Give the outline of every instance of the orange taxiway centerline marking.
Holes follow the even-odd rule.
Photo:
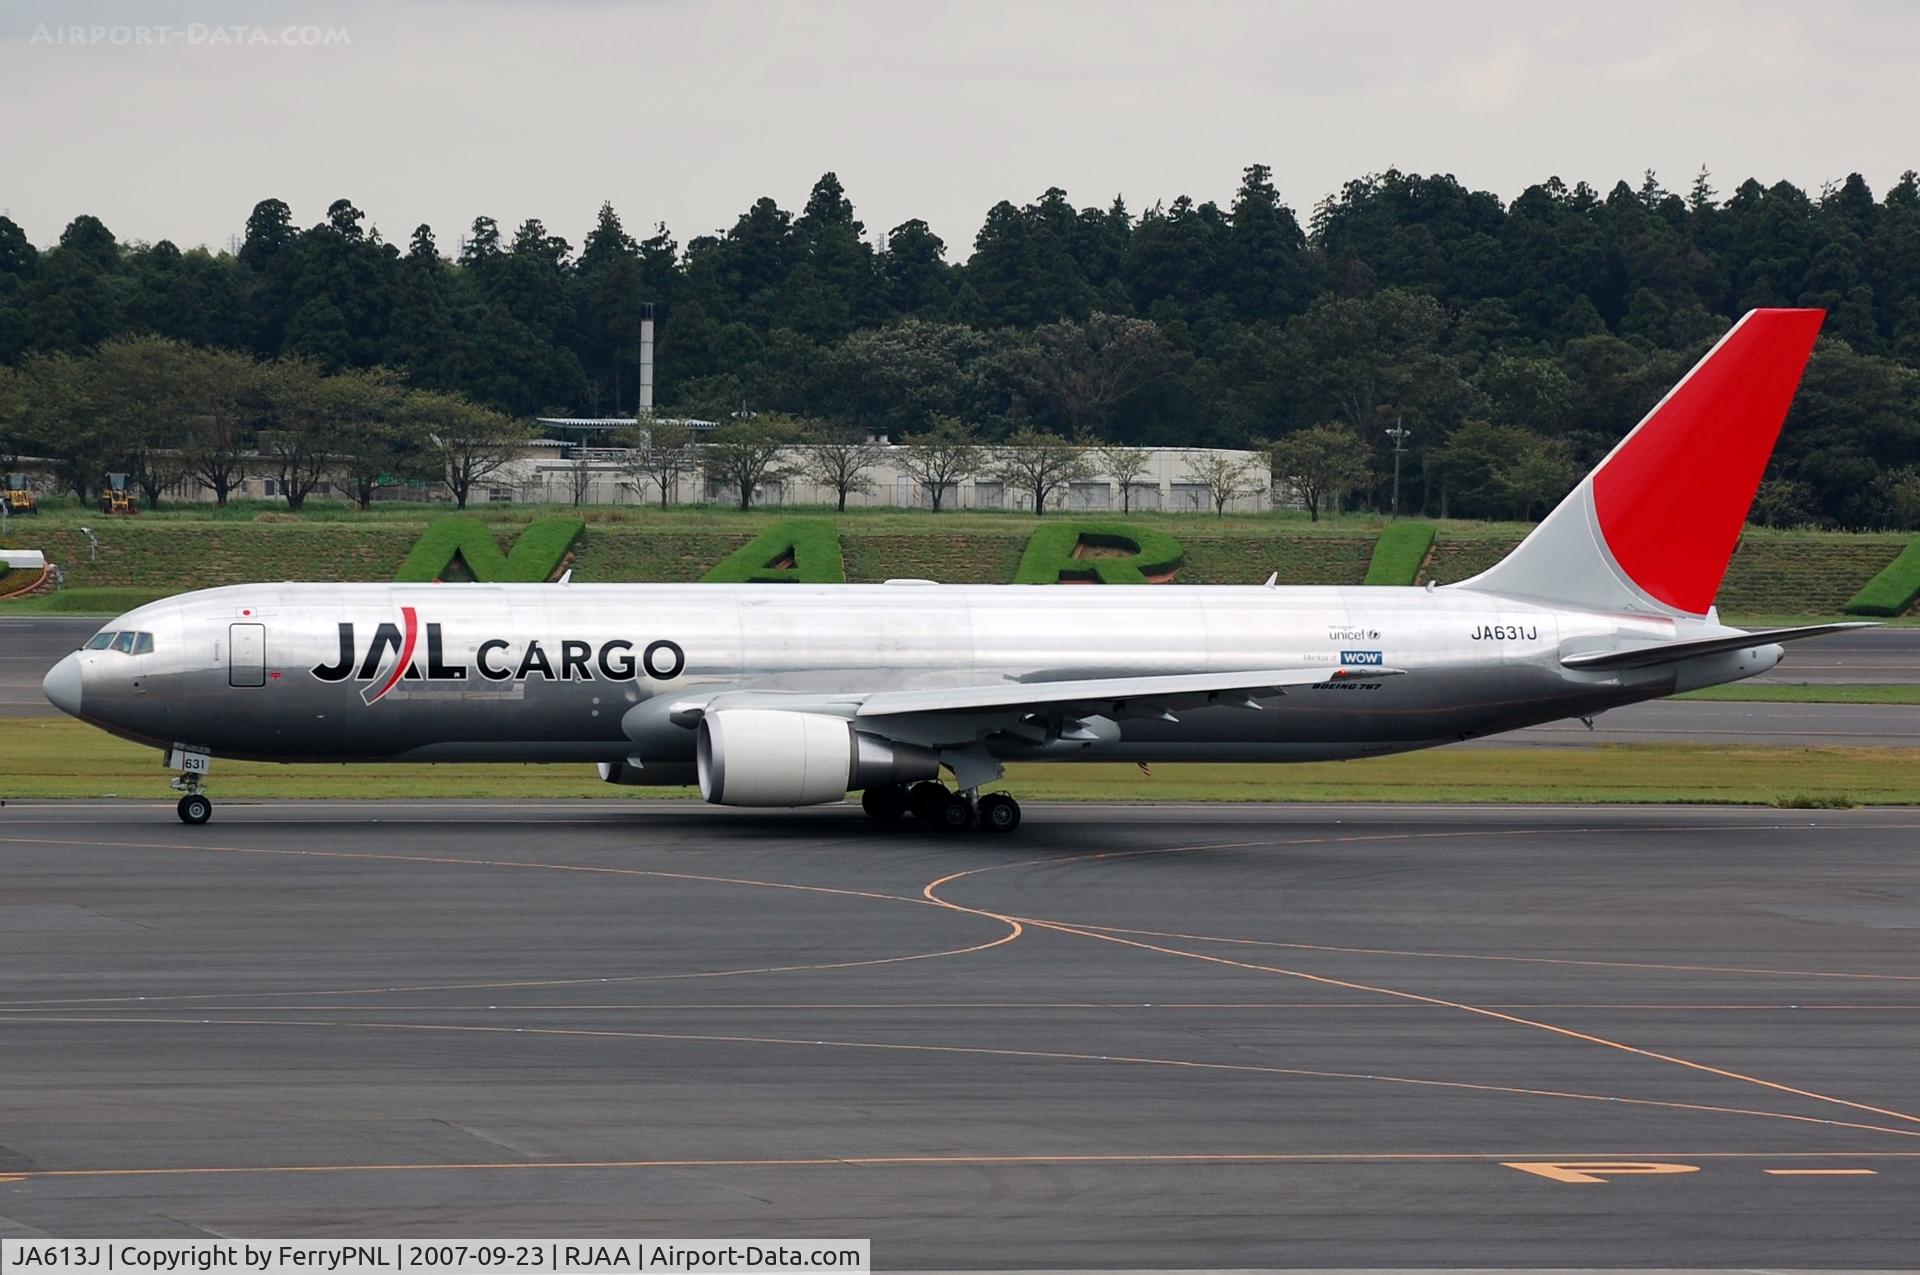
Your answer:
[[[1019,917],[940,899],[938,888],[962,878],[1011,867],[1065,864],[1139,855],[1166,854],[1273,845],[1272,840],[1154,850],[1105,852],[1062,858],[1039,859],[966,870],[941,877],[923,887],[922,896],[933,902],[1002,920],[1103,941],[1170,956],[1256,972],[1271,973],[1323,985],[1451,1009],[1545,1032],[1710,1075],[1918,1125],[1920,1116],[1804,1089],[1538,1020],[1453,1000],[1254,962],[1248,962],[1174,948],[1042,918]],[[1430,834],[1415,833],[1339,838],[1335,841],[1424,839]]]
[[[1003,1166],[1313,1164],[1579,1163],[1594,1157],[1525,1155],[1508,1152],[1237,1153],[1119,1153],[894,1155],[828,1155],[795,1157],[609,1159],[560,1161],[251,1165],[97,1168],[38,1170],[8,1175],[0,1182],[87,1178],[437,1172],[476,1172],[686,1169],[929,1167]],[[1725,1161],[1833,1158],[1899,1160],[1920,1158],[1920,1152],[1688,1152],[1672,1157],[1686,1161]]]
[[[885,1052],[959,1055],[1027,1060],[1165,1067],[1205,1072],[1364,1081],[1375,1083],[1732,1115],[1920,1138],[1919,1130],[1753,1108],[1440,1079],[1121,1054],[1100,1054],[1012,1048],[730,1034],[466,1024],[441,1024],[286,1018],[263,1019],[126,1017],[51,1015],[34,1019],[39,1022],[227,1027],[310,1028],[422,1033],[455,1033],[785,1046]]]
[[[1773,1176],[1869,1176],[1877,1174],[1877,1170],[1865,1168],[1769,1168],[1762,1171],[1766,1174]]]

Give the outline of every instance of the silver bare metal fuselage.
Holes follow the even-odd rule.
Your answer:
[[[216,756],[281,761],[618,761],[637,757],[665,783],[687,779],[696,736],[660,711],[675,698],[723,689],[804,695],[1323,665],[1330,677],[1254,708],[1218,706],[1104,724],[1093,736],[1036,744],[998,737],[988,745],[1001,758],[1170,761],[1303,761],[1398,752],[1560,719],[1765,671],[1780,658],[1775,645],[1650,669],[1580,672],[1560,666],[1566,653],[1735,630],[1659,616],[1584,611],[1454,588],[1089,587],[890,585],[505,585],[273,584],[206,589],[135,609],[108,627],[153,633],[152,652],[81,651],[82,718],[131,740],[202,749]],[[1369,681],[1369,664],[1404,672]],[[411,626],[416,645],[404,665],[402,639]]]

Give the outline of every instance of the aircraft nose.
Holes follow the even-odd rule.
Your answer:
[[[42,685],[43,693],[48,701],[69,715],[80,716],[82,700],[82,669],[78,652],[68,654],[45,675]]]

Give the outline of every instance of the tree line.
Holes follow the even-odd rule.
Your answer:
[[[392,368],[326,370],[313,360],[289,356],[268,360],[162,337],[110,337],[86,355],[31,355],[17,369],[0,367],[0,472],[12,472],[27,454],[53,460],[56,482],[83,500],[116,472],[154,508],[185,483],[198,483],[224,506],[250,476],[271,478],[291,511],[300,511],[314,493],[341,494],[366,510],[381,488],[439,486],[462,509],[476,490],[504,477],[537,436],[532,422],[477,403],[458,393],[414,388]],[[1067,438],[1029,426],[989,446],[971,423],[941,415],[893,448],[844,423],[749,412],[696,431],[686,420],[649,416],[557,457],[571,502],[582,504],[608,467],[666,507],[695,475],[746,510],[775,483],[803,477],[829,492],[842,512],[852,496],[867,492],[884,457],[894,460],[940,511],[965,476],[1001,482],[1041,515],[1074,483],[1106,475],[1119,485],[1123,508],[1152,463],[1148,449]],[[1190,465],[1220,514],[1238,496],[1266,491],[1267,466],[1195,452]]]
[[[272,476],[291,510],[298,511],[315,491],[338,489],[365,509],[378,487],[410,483],[443,484],[462,507],[475,487],[518,455],[532,435],[531,424],[451,392],[416,388],[392,368],[326,370],[312,359],[289,356],[261,361],[242,351],[193,345],[164,336],[110,337],[86,355],[34,355],[16,369],[0,367],[0,470],[14,470],[25,454],[52,459],[57,483],[84,500],[110,472],[122,473],[153,508],[178,484],[202,483],[223,506],[250,476]]]
[[[1748,307],[1821,305],[1830,316],[1755,513],[1762,522],[1880,528],[1909,521],[1920,450],[1920,179],[1910,172],[1878,198],[1857,174],[1816,193],[1749,180],[1722,196],[1703,172],[1682,194],[1651,176],[1606,190],[1546,180],[1508,202],[1445,176],[1387,172],[1355,180],[1300,219],[1256,164],[1226,207],[1183,197],[1134,213],[1119,201],[1077,208],[1061,190],[991,208],[963,261],[921,220],[870,236],[837,178],[823,175],[797,214],[763,197],[724,232],[678,243],[664,225],[637,239],[607,205],[577,248],[531,218],[509,233],[483,215],[446,251],[426,225],[392,243],[347,199],[303,229],[279,199],[256,204],[232,253],[120,240],[95,217],[80,215],[44,250],[0,217],[0,363],[90,352],[112,338],[146,334],[340,375],[394,369],[410,391],[450,394],[507,416],[630,414],[636,405],[639,326],[650,305],[658,321],[658,405],[663,413],[723,419],[779,414],[865,431],[924,434],[950,418],[993,441],[1031,430],[1111,444],[1234,447],[1304,435],[1292,449],[1351,456],[1356,499],[1384,507],[1394,467],[1390,429],[1403,429],[1402,508],[1442,516],[1529,516],[1556,498]]]

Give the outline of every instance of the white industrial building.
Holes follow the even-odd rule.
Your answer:
[[[1147,468],[1133,479],[1124,497],[1115,476],[1097,471],[1098,451],[1089,451],[1097,472],[1053,495],[1050,510],[1213,512],[1213,500],[1195,468],[1204,456],[1218,456],[1240,465],[1249,476],[1245,492],[1228,501],[1227,512],[1252,513],[1275,507],[1264,453],[1217,449],[1147,448]],[[524,454],[487,480],[476,501],[609,505],[661,503],[656,480],[633,472],[629,450],[545,437],[530,444]],[[875,439],[873,466],[865,472],[863,489],[849,494],[848,508],[931,508],[930,494],[905,468],[908,447]],[[942,509],[1031,511],[1032,495],[992,475],[1001,456],[987,444],[975,472],[950,485]],[[755,507],[834,506],[838,497],[834,487],[805,478],[804,449],[794,448],[776,466],[784,475],[763,485],[754,496]],[[694,469],[678,476],[668,497],[669,504],[738,503],[738,492]],[[613,422],[551,419],[540,424],[555,431],[606,426]]]
[[[469,503],[617,505],[660,504],[657,480],[635,470],[631,449],[600,444],[581,426],[633,426],[633,421],[554,420],[540,423],[552,432],[573,433],[573,438],[538,437],[475,487]],[[1049,510],[1213,512],[1212,498],[1196,467],[1206,457],[1220,457],[1242,468],[1246,490],[1227,502],[1226,512],[1249,513],[1299,505],[1283,487],[1271,491],[1265,454],[1249,451],[1147,447],[1147,465],[1123,493],[1115,476],[1097,471],[1098,451],[1089,452],[1097,472],[1054,493]],[[861,489],[849,493],[848,508],[931,508],[930,495],[906,469],[907,447],[878,440]],[[950,485],[942,509],[1031,511],[1032,493],[1009,485],[994,473],[1001,457],[992,445],[983,445],[980,465]],[[754,507],[835,506],[835,488],[806,478],[804,449],[795,447],[775,465],[780,474],[755,491]],[[738,492],[701,472],[696,441],[686,470],[675,479],[667,503],[737,505]],[[243,500],[271,500],[283,497],[271,458],[248,459],[231,496]],[[375,500],[452,502],[445,484],[417,481],[375,489]],[[183,476],[168,485],[162,498],[169,503],[214,501],[213,490],[195,477]],[[339,500],[345,493],[324,482],[309,494],[315,500]]]

